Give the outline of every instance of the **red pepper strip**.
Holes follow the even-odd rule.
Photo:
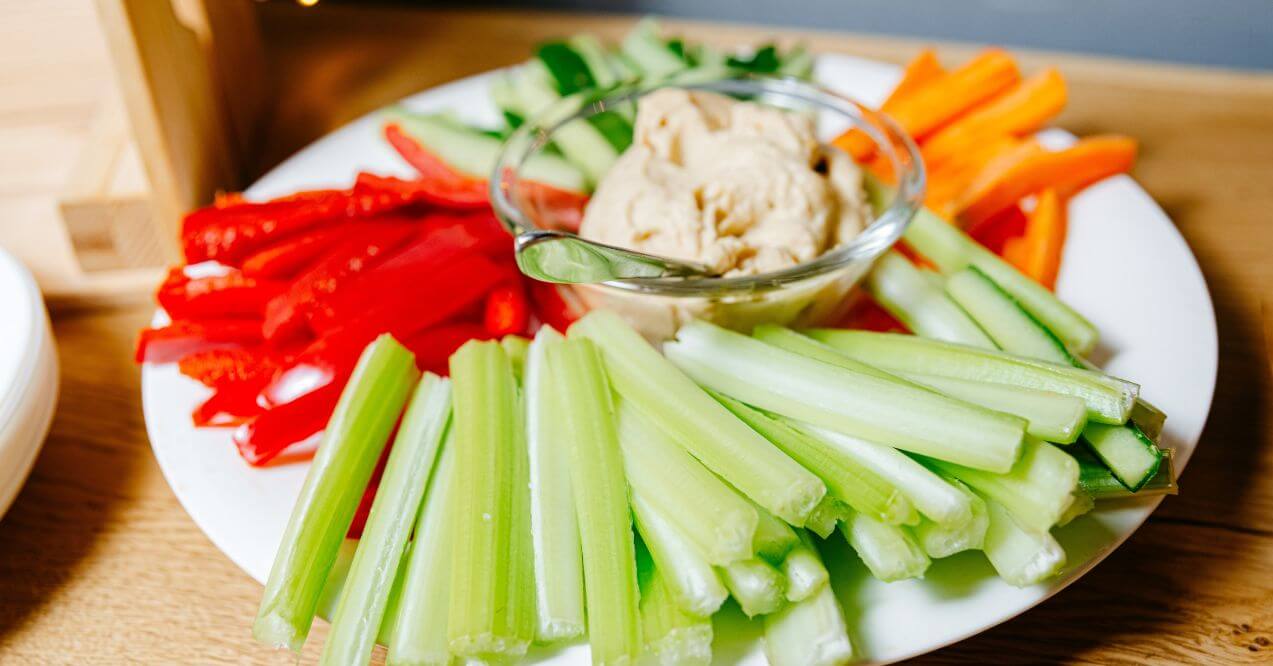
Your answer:
[[[496,337],[512,334],[526,335],[529,329],[530,307],[525,291],[519,280],[511,284],[497,287],[488,294],[485,301],[484,326],[489,334]]]
[[[191,418],[195,427],[216,427],[237,426],[247,422],[263,413],[266,409],[258,403],[257,396],[265,382],[261,380],[228,383],[223,385],[192,411]]]
[[[452,192],[454,196],[487,202],[487,184],[485,179],[475,177],[459,172],[427,148],[395,123],[385,124],[383,131],[386,140],[399,154],[404,160],[419,172],[423,181],[435,183]]]
[[[425,203],[449,208],[476,209],[487,208],[489,204],[484,181],[477,181],[481,186],[479,190],[468,182],[452,179],[432,179],[427,177],[411,180],[380,176],[368,173],[359,173],[354,188],[355,201],[359,212],[390,210],[415,204]]]
[[[995,254],[1001,255],[1008,240],[1025,235],[1027,218],[1019,206],[1014,205],[1009,207],[985,220],[973,224],[968,230],[969,235]]]
[[[180,359],[178,366],[181,373],[213,389],[244,383],[257,383],[261,385],[273,378],[279,368],[278,362],[261,349],[223,348],[199,351],[188,355]]]
[[[259,345],[262,341],[260,322],[248,320],[208,320],[200,321],[178,320],[165,327],[144,329],[139,336],[135,357],[136,362],[168,363],[176,361],[193,353],[208,349]]]
[[[284,283],[247,277],[237,271],[232,271],[226,274],[199,278],[188,278],[177,269],[169,277],[157,292],[157,299],[161,307],[174,319],[223,319],[246,318],[260,319],[264,313],[266,304],[285,289]]]
[[[519,205],[533,223],[540,228],[554,229],[577,232],[582,221],[584,210],[589,198],[586,194],[562,189],[543,183],[531,181],[519,181]]]
[[[415,354],[417,367],[422,371],[428,371],[445,376],[449,373],[449,357],[466,342],[473,339],[488,340],[494,337],[481,325],[469,321],[450,324],[443,324],[423,330],[403,341],[404,345]]]
[[[844,319],[838,323],[838,327],[845,328],[859,329],[878,332],[897,332],[908,333],[908,329],[877,303],[867,295],[861,294],[858,300],[854,302]]]
[[[528,287],[535,314],[541,323],[548,325],[563,333],[568,329],[571,324],[582,316],[581,308],[572,306],[561,290],[566,288],[553,284],[529,279],[525,281]]]
[[[233,439],[242,458],[250,464],[257,466],[266,464],[292,445],[305,441],[324,429],[343,389],[343,382],[332,382],[293,401],[273,407],[250,422],[242,425],[234,432]]]
[[[275,297],[267,306],[262,331],[266,338],[272,341],[286,341],[306,335],[306,319],[308,311],[320,300],[325,298],[355,276],[383,261],[389,253],[411,238],[414,228],[412,223],[399,220],[363,224],[356,238],[348,240],[331,251],[313,267],[294,281],[287,292]]]
[[[269,279],[289,279],[310,266],[333,247],[357,232],[357,228],[351,225],[334,228],[325,228],[301,234],[266,248],[246,258],[242,263],[241,271],[245,276]]]
[[[268,244],[324,223],[347,219],[352,205],[350,193],[339,190],[322,190],[265,203],[243,203],[224,208],[206,207],[189,214],[183,224],[183,248],[187,262],[192,264],[212,259],[231,266]]]
[[[284,404],[337,380],[342,380],[350,375],[362,351],[378,334],[373,331],[352,327],[312,341],[292,362],[259,391],[262,403],[269,406]]]
[[[379,485],[378,481],[372,480],[367,486],[362,497],[352,520],[346,536],[347,539],[360,539],[365,528],[375,496],[378,490]]]

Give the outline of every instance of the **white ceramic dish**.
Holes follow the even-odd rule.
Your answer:
[[[1194,257],[1166,215],[1129,177],[1115,177],[1088,189],[1070,202],[1070,231],[1058,292],[1099,327],[1104,339],[1096,357],[1111,373],[1141,382],[1144,396],[1169,413],[1164,442],[1175,449],[1180,470],[1188,463],[1210,409],[1217,367],[1217,337],[1210,297]],[[951,644],[1014,617],[1073,582],[1125,540],[1151,513],[1160,500],[1149,498],[1107,504],[1058,532],[1071,561],[1064,575],[1048,584],[1017,590],[997,580],[981,553],[968,553],[935,563],[925,580],[884,584],[869,578],[855,556],[833,538],[829,560],[859,654],[866,661],[884,663],[911,657]],[[216,546],[257,581],[264,581],[306,469],[303,464],[253,470],[236,455],[228,430],[194,430],[187,415],[207,391],[169,366],[147,366],[143,372],[143,397],[147,427],[157,459],[179,500]],[[248,190],[252,197],[271,197],[306,188],[347,185],[359,169],[410,176],[411,170],[381,141],[374,113],[335,131],[284,162]],[[880,101],[899,75],[894,66],[842,56],[825,56],[819,61],[817,80],[868,103]],[[475,122],[495,122],[498,116],[487,95],[488,74],[466,79],[409,97],[403,104],[421,110],[452,109]],[[758,623],[747,623],[738,612],[717,616],[716,662],[763,664]],[[584,645],[543,654],[548,663],[586,663]],[[1064,132],[1051,131],[1044,139],[1061,144],[1074,139]]]
[[[0,251],[0,303],[5,313],[5,323],[0,328],[0,518],[4,515],[24,483],[43,443],[51,422],[57,396],[58,378],[57,358],[48,320],[39,291],[28,271],[7,253]]]

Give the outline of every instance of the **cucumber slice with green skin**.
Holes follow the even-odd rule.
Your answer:
[[[476,178],[488,179],[494,169],[502,141],[471,128],[463,127],[444,117],[412,113],[400,108],[395,108],[386,112],[385,121],[394,123],[423,146],[456,170]],[[587,179],[581,171],[567,160],[542,152],[530,158],[523,170],[525,178],[566,190],[580,192],[588,192]]]
[[[1000,577],[1006,582],[1017,587],[1024,587],[1038,583],[1058,573],[1066,563],[1066,554],[1058,542],[1046,531],[1041,532],[1023,528],[1017,524],[1008,510],[998,503],[987,498],[989,525],[983,546],[983,550]]]
[[[588,117],[587,121],[601,134],[616,152],[621,153],[631,145],[633,138],[633,125],[627,118],[617,111],[608,110],[596,113]]]
[[[923,577],[931,562],[910,531],[905,527],[885,524],[862,514],[855,514],[840,525],[841,532],[874,577],[884,582],[888,582]]]
[[[621,50],[641,71],[643,77],[649,79],[658,79],[686,68],[688,64],[685,59],[676,53],[660,36],[657,22],[647,18],[637,23],[621,43]]]
[[[779,75],[790,76],[806,80],[812,78],[814,63],[814,55],[801,43],[795,47],[784,56],[778,71]]]
[[[556,90],[561,96],[570,95],[582,91],[595,89],[598,85],[586,60],[581,54],[565,42],[548,42],[540,45],[536,51],[536,56],[552,76]]]
[[[566,43],[582,60],[586,66],[595,86],[599,88],[609,88],[621,82],[620,75],[615,69],[604,47],[596,37],[588,34],[581,34],[569,38]]]
[[[1116,426],[1092,423],[1084,429],[1083,439],[1119,480],[1134,494],[1158,472],[1164,453],[1133,423]]]
[[[500,110],[510,128],[515,128],[524,122],[526,114],[524,109],[519,105],[514,83],[509,73],[501,73],[494,78],[490,88],[490,92],[492,100]]]
[[[1126,423],[1139,389],[1137,384],[1097,372],[1023,357],[1001,351],[984,349],[901,334],[831,329],[811,329],[809,335],[855,358],[894,373],[913,373],[992,383],[1005,384],[1075,396],[1084,400],[1091,421],[1113,424]]]
[[[1158,470],[1136,493],[1132,493],[1094,454],[1084,448],[1075,448],[1071,452],[1080,465],[1080,486],[1084,493],[1098,500],[1178,494],[1178,489],[1174,467],[1174,458],[1172,449],[1165,449]]]
[[[875,300],[914,333],[922,337],[993,349],[995,344],[969,315],[907,259],[895,251],[890,251],[881,257],[867,277],[867,289]]]
[[[619,155],[615,142],[588,120],[579,119],[568,123],[555,130],[554,141],[568,160],[582,170],[591,185],[597,183],[610,168]],[[546,66],[540,60],[532,60],[522,67],[517,80],[517,92],[522,105],[531,117],[542,118],[546,115],[569,112],[578,108],[578,99],[565,101],[557,91],[556,82]]]

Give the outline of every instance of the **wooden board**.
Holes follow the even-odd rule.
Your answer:
[[[1273,282],[1273,228],[1266,221],[1273,197],[1273,78],[1065,57],[1029,56],[1026,63],[1057,62],[1070,77],[1073,101],[1061,124],[1078,132],[1122,131],[1140,138],[1145,149],[1136,176],[1167,209],[1198,255],[1216,302],[1222,348],[1216,407],[1177,497],[1170,498],[1129,543],[1074,586],[1015,621],[923,659],[922,663],[1268,663],[1273,647],[1273,530],[1273,428],[1263,303]],[[154,663],[295,664],[294,658],[254,645],[248,631],[261,590],[207,541],[173,498],[149,451],[141,415],[136,369],[130,361],[134,331],[149,320],[149,307],[56,313],[55,324],[63,368],[61,398],[50,439],[26,487],[0,528],[0,663]],[[337,15],[299,25],[288,41],[297,48],[326,53],[320,69],[296,55],[276,75],[295,78],[296,88],[271,135],[281,156],[311,135],[404,93],[523,58],[536,38],[594,27],[613,35],[625,26],[623,19],[544,15],[419,13],[378,19]],[[0,153],[0,225],[48,223],[69,160],[86,131],[106,74],[93,58],[93,16],[85,0],[0,1],[0,59],[14,67],[0,83],[0,138],[20,137],[27,160]],[[913,42],[817,35],[817,47],[901,60],[920,46]],[[756,40],[769,30],[728,27],[703,31],[720,42]],[[319,625],[302,661],[314,664],[325,628]],[[43,32],[56,44],[47,48],[23,35]],[[386,55],[396,55],[393,68],[374,65]],[[273,14],[265,29],[291,18]],[[284,48],[274,31],[269,48]]]

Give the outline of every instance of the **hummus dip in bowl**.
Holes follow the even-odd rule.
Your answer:
[[[923,198],[924,174],[917,147],[888,118],[826,88],[793,79],[747,77],[706,80],[681,79],[650,86],[617,90],[600,98],[566,97],[510,135],[490,181],[493,210],[514,235],[539,228],[577,232],[589,240],[662,256],[707,264],[721,275],[701,278],[635,278],[572,286],[587,307],[616,310],[651,340],[670,338],[683,322],[694,317],[744,331],[762,322],[809,326],[834,322],[848,306],[848,294],[877,257],[900,237]],[[523,166],[586,123],[613,124],[617,115],[636,127],[634,140],[606,172],[594,175],[596,189],[585,212],[558,205],[541,188],[521,187],[529,177]],[[874,176],[890,186],[864,188],[863,174],[849,156],[826,143],[851,127],[861,132]]]

